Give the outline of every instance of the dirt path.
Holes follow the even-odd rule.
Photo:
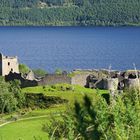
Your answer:
[[[50,115],[44,115],[42,116],[30,117],[26,118],[22,118],[15,121],[8,121],[2,124],[0,124],[0,128],[8,124],[21,121],[28,120],[36,119],[48,117]],[[60,114],[58,113],[56,114],[54,115],[56,116],[60,116]]]

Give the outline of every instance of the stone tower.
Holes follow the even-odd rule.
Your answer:
[[[19,67],[18,58],[17,57],[13,57],[5,56],[1,53],[0,54],[0,75],[3,76],[7,75],[11,72],[14,72],[19,73]]]

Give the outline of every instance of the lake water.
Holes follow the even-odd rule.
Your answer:
[[[29,67],[34,68],[41,68],[45,69],[50,72],[56,71],[54,69],[60,68],[64,70],[72,70],[77,68],[84,69],[91,69],[108,68],[111,63],[113,69],[122,70],[129,69],[133,69],[133,64],[134,62],[139,70],[140,68],[140,28],[138,27],[77,27],[0,27],[0,50],[3,54],[12,56],[16,55],[19,57],[20,63],[26,63]]]

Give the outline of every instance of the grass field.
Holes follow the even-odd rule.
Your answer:
[[[31,87],[22,89],[22,92],[27,93],[42,93],[46,95],[47,96],[58,96],[69,101],[68,104],[59,105],[50,107],[51,108],[40,110],[35,110],[31,111],[23,116],[22,115],[22,120],[24,117],[24,119],[32,117],[43,116],[47,115],[47,117],[35,119],[26,120],[22,121],[17,121],[7,125],[0,127],[0,140],[48,140],[47,133],[43,132],[42,129],[42,124],[49,121],[50,114],[58,114],[59,112],[63,112],[68,107],[73,107],[75,100],[82,102],[83,96],[86,94],[92,98],[96,100],[96,95],[97,91],[99,94],[107,93],[107,91],[103,90],[88,89],[83,87],[78,86],[74,86],[65,84],[57,84],[59,85],[49,86],[43,86]],[[5,116],[6,117],[10,115]]]
[[[16,122],[9,124],[6,125],[1,128],[0,129],[0,140],[35,140],[35,137],[38,140],[47,140],[48,138],[47,133],[42,131],[41,128],[42,130],[42,124],[47,122],[48,119],[46,118],[42,118],[38,119],[34,119],[22,121]]]

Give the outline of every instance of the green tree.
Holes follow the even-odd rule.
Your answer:
[[[0,25],[84,25],[82,26],[93,25],[110,26],[110,25],[114,26],[123,25],[140,25],[140,1],[138,0],[105,0],[27,0],[1,0],[0,3],[0,10],[1,8],[0,17]],[[46,6],[42,6],[42,4],[44,5]]]
[[[17,108],[17,101],[13,94],[11,93],[3,93],[5,94],[0,94],[0,112],[1,114],[6,112],[9,113],[10,113],[16,110]]]
[[[0,77],[0,113],[10,113],[20,108],[26,107],[25,106],[25,96],[21,91],[20,86],[20,82],[17,80],[11,81],[10,83],[6,82],[5,81],[3,77]]]
[[[30,70],[30,69],[27,65],[23,64],[19,64],[19,69],[20,73],[25,74],[29,72]]]
[[[55,74],[62,74],[63,71],[60,69],[56,69],[55,72]]]
[[[15,99],[16,97],[17,103],[17,107],[21,109],[22,108],[24,108],[26,103],[24,102],[26,102],[26,98],[24,93],[21,92],[20,84],[21,86],[21,84],[19,80],[13,80],[15,81],[11,81],[10,84],[9,91],[14,94]]]
[[[17,101],[12,92],[11,93],[9,89],[10,85],[10,84],[5,82],[4,78],[2,77],[0,77],[0,113],[9,112],[11,112],[17,109],[16,104],[17,106]]]
[[[47,73],[45,70],[41,69],[34,69],[33,71],[36,76],[40,77],[44,77]]]

